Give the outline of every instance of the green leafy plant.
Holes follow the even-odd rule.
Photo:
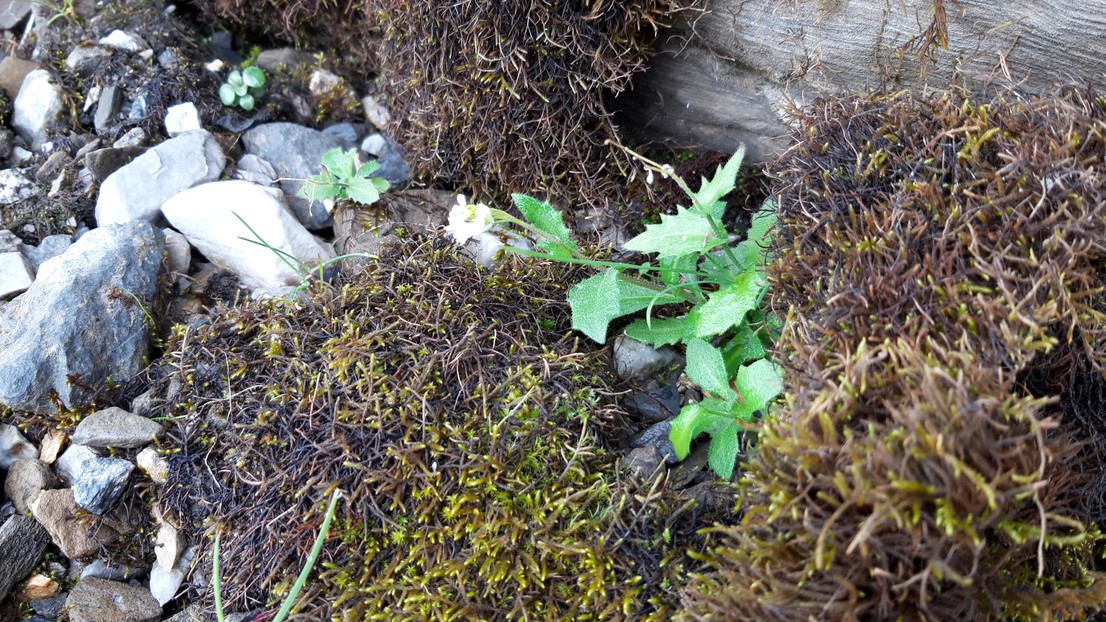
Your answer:
[[[768,288],[765,266],[770,232],[776,220],[776,205],[768,200],[753,218],[744,240],[734,245],[721,222],[725,206],[722,198],[734,189],[744,152],[742,148],[695,192],[668,167],[626,150],[647,165],[650,180],[654,172],[673,179],[691,199],[691,205],[666,216],[624,245],[624,249],[655,255],[655,261],[638,265],[594,260],[584,256],[573,241],[560,213],[550,204],[521,194],[512,197],[525,221],[491,208],[490,227],[518,226],[536,239],[535,250],[506,247],[516,253],[560,261],[592,265],[606,270],[575,285],[568,294],[574,328],[597,341],[604,342],[612,320],[645,310],[645,317],[633,321],[626,329],[627,336],[655,346],[681,343],[686,347],[687,375],[704,390],[704,399],[684,407],[672,424],[670,438],[680,459],[689,453],[691,443],[702,433],[710,434],[709,464],[720,477],[731,478],[740,446],[740,435],[783,390],[780,369],[765,357],[779,323],[758,308]],[[657,305],[677,305],[680,312],[664,317],[653,317]],[[451,221],[472,217],[472,210],[451,215]]]
[[[31,4],[36,4],[50,10],[53,14],[45,21],[48,27],[57,21],[63,19],[69,24],[75,24],[80,23],[80,16],[76,9],[74,0],[62,0],[58,2],[53,2],[49,0],[31,0]]]
[[[339,148],[334,148],[325,153],[321,162],[323,170],[308,180],[299,192],[299,196],[310,200],[341,199],[349,199],[365,205],[370,205],[379,200],[380,194],[388,190],[391,185],[384,179],[374,175],[381,167],[375,160],[362,165],[358,162],[356,149],[345,151]]]
[[[246,111],[252,111],[256,104],[257,99],[263,92],[263,87],[266,82],[265,72],[260,68],[253,65],[239,70],[234,70],[229,73],[226,81],[219,89],[219,98],[225,106],[237,106]]]
[[[291,590],[286,596],[276,615],[272,618],[272,622],[282,622],[288,617],[296,600],[306,583],[322,549],[330,529],[330,525],[337,508],[337,504],[342,495],[340,489],[335,489],[331,496],[330,502],[318,535],[307,559]],[[225,616],[222,600],[222,581],[220,563],[220,535],[217,531],[213,547],[213,565],[212,578],[217,622],[225,622]]]

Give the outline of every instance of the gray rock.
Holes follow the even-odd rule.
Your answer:
[[[34,196],[38,191],[37,185],[17,169],[5,169],[0,171],[0,205],[10,205]]]
[[[38,494],[44,490],[57,488],[60,483],[47,464],[37,459],[24,459],[14,462],[8,470],[4,483],[4,491],[8,498],[12,500],[18,512],[25,515],[30,513],[31,504]]]
[[[65,610],[65,604],[68,594],[64,592],[51,598],[30,601],[30,604],[36,613],[48,620],[57,620]]]
[[[158,54],[157,61],[160,66],[168,70],[174,70],[179,66],[180,60],[177,54],[171,49],[164,49]]]
[[[654,476],[663,472],[664,457],[655,446],[631,448],[623,461],[635,479],[642,481],[651,481]]]
[[[85,234],[62,255],[44,263],[33,286],[0,312],[0,402],[12,408],[44,413],[56,411],[55,399],[71,410],[88,404],[108,378],[120,381],[130,378],[144,366],[149,342],[146,312],[132,297],[147,301],[155,299],[163,252],[162,235],[147,222],[100,227]],[[70,381],[80,377],[80,384]]]
[[[362,98],[362,105],[367,119],[372,125],[378,129],[385,129],[390,121],[390,114],[387,109],[375,96],[370,95]]]
[[[135,414],[140,416],[147,417],[154,407],[160,403],[161,399],[157,394],[156,389],[150,389],[132,399],[130,406],[130,411]]]
[[[619,377],[628,382],[644,383],[655,375],[676,363],[679,359],[678,353],[671,347],[665,346],[658,349],[644,343],[635,340],[623,334],[617,337],[613,346],[613,362],[615,370]]]
[[[291,48],[279,48],[261,51],[254,64],[271,74],[281,70],[293,70],[303,67],[308,67],[317,62],[314,55],[308,51]]]
[[[162,622],[206,622],[207,618],[204,616],[202,608],[199,604],[193,604]],[[233,613],[227,616],[228,622]]]
[[[94,458],[83,462],[81,473],[74,486],[74,499],[77,504],[98,516],[103,516],[113,507],[126,489],[131,474],[135,467],[130,461],[117,458]]]
[[[666,420],[655,424],[643,431],[631,444],[632,447],[637,448],[651,447],[656,448],[663,457],[667,464],[675,464],[679,462],[679,458],[669,437],[671,429],[671,422]]]
[[[140,147],[127,147],[121,148],[109,147],[92,151],[84,156],[84,163],[96,181],[101,182],[118,170],[130,162],[136,157],[142,154],[144,150]]]
[[[71,50],[66,59],[65,66],[71,72],[83,77],[87,77],[93,74],[98,66],[106,59],[110,57],[112,53],[109,49],[95,44],[85,42],[78,45]]]
[[[0,424],[0,468],[7,469],[17,460],[32,459],[36,458],[38,453],[34,446],[28,442],[16,427],[8,424]]]
[[[0,230],[0,252],[10,252],[21,251],[23,246],[22,239],[9,230],[3,229],[5,230]]]
[[[0,300],[10,300],[28,289],[34,280],[34,269],[30,262],[19,252],[5,252],[0,254]]]
[[[143,147],[146,143],[148,137],[146,131],[140,127],[134,127],[117,140],[113,142],[112,147],[123,149],[133,147]]]
[[[130,105],[127,111],[127,120],[136,122],[143,121],[147,116],[149,112],[148,99],[148,94],[144,92],[136,96]]]
[[[102,559],[98,558],[86,564],[76,562],[70,567],[69,576],[78,579],[95,578],[111,581],[127,581],[139,579],[145,576],[147,572],[146,568],[125,565],[114,562],[106,562]]]
[[[88,516],[75,502],[73,489],[65,488],[54,490],[44,490],[32,504],[32,515],[45,528],[53,542],[68,559],[80,559],[89,557],[97,553],[102,545],[110,544],[119,538],[118,532],[103,524],[89,523]]]
[[[190,548],[181,555],[173,566],[167,570],[159,563],[154,565],[151,569],[149,587],[151,593],[160,604],[164,605],[176,596],[190,568],[194,554],[194,550]]]
[[[58,620],[65,611],[65,599],[69,598],[69,592],[63,592],[50,599],[34,600],[31,601],[31,608],[46,620]]]
[[[162,230],[167,258],[167,267],[170,273],[184,276],[188,275],[189,269],[191,262],[191,246],[184,235],[170,228],[166,228]]]
[[[345,122],[332,125],[322,130],[323,133],[340,141],[344,149],[348,149],[356,147],[360,132],[356,124]]]
[[[391,139],[387,139],[385,147],[377,157],[377,163],[381,166],[376,175],[388,181],[394,189],[402,188],[410,181],[411,169],[404,158],[405,150]]]
[[[72,245],[72,236],[61,234],[44,237],[37,246],[22,245],[21,248],[24,256],[30,261],[33,270],[36,274],[41,265],[46,261],[62,254]]]
[[[164,122],[167,134],[171,137],[175,137],[189,131],[193,131],[202,129],[201,119],[198,111],[195,105],[191,102],[187,102],[170,107],[167,111]]]
[[[101,38],[98,42],[100,45],[130,53],[137,53],[149,48],[149,46],[143,38],[137,34],[120,30],[115,30]]]
[[[313,230],[322,229],[332,224],[332,219],[320,202],[312,202],[296,196],[304,182],[294,180],[310,178],[321,170],[321,158],[329,149],[342,147],[339,140],[316,130],[292,123],[269,123],[255,127],[242,135],[242,141],[247,153],[253,154],[269,162],[282,179],[280,185],[297,219],[307,228]]]
[[[676,416],[680,410],[680,395],[677,387],[671,384],[662,386],[655,380],[649,380],[644,390],[632,390],[626,397],[625,403],[629,409],[641,416],[643,420],[650,422],[661,421]]]
[[[14,100],[17,96],[27,75],[33,71],[40,68],[37,62],[22,59],[9,55],[0,60],[0,87],[5,91],[9,98]]]
[[[6,161],[13,155],[15,146],[15,134],[9,129],[5,127],[0,127],[0,161]]]
[[[122,583],[93,578],[87,578],[78,582],[70,592],[66,605],[69,612],[70,622],[158,622],[163,610],[148,590]]]
[[[34,7],[34,3],[29,1],[15,0],[4,0],[0,5],[0,29],[5,30],[11,30],[26,18]]]
[[[673,489],[679,489],[686,488],[707,471],[709,462],[709,443],[700,443],[693,446],[688,456],[672,468],[669,481]],[[712,473],[709,477],[713,480],[715,477]]]
[[[72,160],[68,153],[63,150],[59,150],[50,154],[46,160],[34,171],[34,180],[40,183],[49,183],[57,177]]]
[[[163,456],[159,454],[157,450],[151,447],[148,447],[139,452],[136,458],[137,466],[155,483],[164,485],[168,479],[168,460]]]
[[[104,134],[110,129],[112,120],[119,112],[121,108],[123,96],[122,91],[114,85],[110,85],[103,88],[97,104],[96,112],[94,116],[94,128],[98,134]]]
[[[159,217],[161,205],[168,199],[183,190],[218,179],[226,163],[226,159],[219,144],[209,132],[201,130],[186,133],[161,143],[110,175],[101,186],[95,210],[97,224],[102,227],[106,224],[139,220],[154,221]]]
[[[17,582],[25,578],[38,563],[50,540],[48,532],[31,517],[17,515],[8,518],[0,528],[0,595],[6,596]]]
[[[55,466],[55,470],[62,482],[71,485],[79,479],[85,462],[99,456],[91,448],[81,445],[70,445],[57,460]]]
[[[271,164],[255,155],[251,154],[245,154],[238,160],[236,169],[234,174],[234,178],[266,186],[271,186],[275,184],[279,176]]]
[[[161,433],[163,429],[160,424],[138,415],[133,414],[117,407],[111,407],[91,413],[81,420],[74,431],[72,438],[72,443],[97,448],[115,447],[124,448],[139,448],[152,443]]]
[[[11,126],[14,130],[31,144],[34,150],[37,150],[48,140],[46,133],[55,126],[64,108],[61,89],[54,83],[48,71],[41,69],[36,69],[27,75],[14,101]]]
[[[361,144],[361,150],[374,157],[380,156],[388,146],[388,139],[382,134],[378,132],[374,132],[365,138]]]

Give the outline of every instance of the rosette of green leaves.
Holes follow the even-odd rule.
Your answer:
[[[710,434],[709,464],[720,477],[731,478],[740,446],[740,434],[783,391],[780,369],[765,358],[778,324],[758,309],[769,285],[765,270],[770,232],[776,221],[776,205],[768,200],[755,215],[743,241],[734,246],[721,223],[726,204],[721,199],[734,189],[743,154],[741,149],[694,193],[677,178],[692,200],[691,207],[678,207],[676,215],[662,215],[660,224],[648,225],[645,231],[625,244],[625,249],[656,255],[656,262],[638,266],[578,259],[575,246],[569,247],[568,231],[551,205],[528,198],[514,198],[524,217],[547,237],[537,245],[549,258],[605,266],[606,270],[575,285],[569,292],[574,328],[596,341],[605,342],[610,322],[620,317],[645,310],[647,317],[633,321],[624,331],[632,338],[656,346],[682,343],[686,346],[687,375],[705,391],[703,400],[686,406],[672,423],[670,439],[681,460],[690,452],[690,443],[703,433]],[[691,305],[686,314],[654,319],[654,307],[664,304]]]
[[[322,201],[326,199],[349,199],[365,205],[370,205],[379,200],[381,193],[387,191],[391,185],[386,180],[374,175],[381,167],[375,160],[359,166],[356,149],[345,151],[335,147],[324,154],[321,162],[322,170],[306,182],[299,192],[299,196],[311,200]]]
[[[226,82],[220,87],[219,92],[220,99],[225,106],[237,106],[248,112],[255,107],[257,99],[263,92],[263,87],[266,81],[266,77],[262,69],[254,65],[240,70],[234,70],[229,73]]]

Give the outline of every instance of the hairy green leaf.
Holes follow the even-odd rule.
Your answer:
[[[616,289],[606,292],[609,297],[613,290],[617,295],[617,302],[620,316],[636,312],[653,305],[682,302],[681,298],[673,294],[663,291],[659,291],[656,286],[647,285],[648,281],[638,280],[620,273],[615,282]]]
[[[712,179],[708,182],[704,177],[699,191],[692,197],[695,203],[694,209],[704,215],[708,214],[717,221],[721,221],[724,209],[724,204],[719,206],[721,199],[735,188],[737,176],[745,153],[744,145],[742,145],[723,167],[719,168]]]
[[[347,183],[350,179],[354,177],[355,169],[355,160],[356,150],[352,149],[345,151],[337,147],[327,151],[322,158],[321,163],[327,170],[341,181]]]
[[[571,238],[571,232],[563,222],[562,213],[553,207],[550,203],[522,194],[515,194],[511,195],[516,206],[525,219],[532,225],[541,231],[555,238],[556,242],[546,239],[538,240],[537,248],[551,252],[562,250],[573,252],[579,252],[579,247]]]
[[[708,300],[695,306],[688,314],[687,336],[701,338],[721,334],[733,326],[744,322],[746,313],[757,306],[761,292],[768,284],[767,277],[755,270],[749,270],[737,276],[732,284],[709,295]]]
[[[624,249],[646,253],[658,253],[658,258],[677,257],[691,253],[700,253],[710,249],[726,241],[717,235],[706,216],[678,206],[676,215],[661,215],[661,224],[647,225],[645,231],[629,241],[624,245]]]
[[[371,160],[360,167],[356,172],[356,176],[361,177],[369,177],[381,168],[379,163],[375,160]]]
[[[621,315],[617,296],[612,295],[618,288],[617,271],[612,268],[601,274],[592,276],[574,285],[569,291],[568,298],[572,314],[572,327],[597,342],[602,343],[606,340],[607,330],[610,322]]]
[[[783,389],[782,374],[780,368],[766,359],[760,359],[739,369],[735,379],[735,384],[741,394],[742,406],[750,415],[756,411],[764,410],[768,404],[782,393]]]
[[[685,318],[661,318],[652,320],[650,324],[644,319],[638,319],[631,323],[625,330],[625,334],[634,339],[651,345],[655,347],[674,344],[681,340],[685,330],[684,326]]]
[[[354,177],[349,180],[346,188],[346,192],[349,198],[362,204],[366,205],[370,205],[379,200],[380,192],[376,184],[374,179],[363,177]]]
[[[725,480],[731,480],[739,451],[740,444],[739,439],[739,426],[731,422],[712,434],[708,452],[708,464],[717,475]]]
[[[686,372],[689,378],[696,383],[704,390],[731,401],[736,395],[729,385],[730,376],[726,369],[721,351],[703,339],[692,338],[686,341],[687,345],[686,354]]]
[[[763,358],[768,353],[760,337],[748,323],[741,323],[736,329],[734,334],[722,347],[723,358],[727,369],[737,370],[740,366],[750,361]]]

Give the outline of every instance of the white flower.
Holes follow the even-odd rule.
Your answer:
[[[647,169],[647,172],[645,182],[650,185],[654,182],[654,177],[653,170],[651,169]]]
[[[455,240],[459,244],[463,244],[473,237],[490,230],[494,225],[494,219],[488,206],[482,203],[468,204],[465,195],[458,195],[457,205],[452,208],[448,216],[448,223],[445,229]]]

